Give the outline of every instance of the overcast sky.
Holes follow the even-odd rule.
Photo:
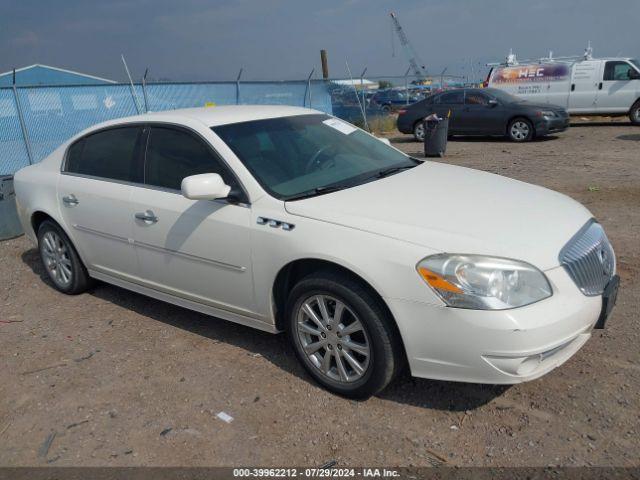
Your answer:
[[[346,60],[357,77],[366,65],[369,75],[402,75],[409,65],[395,37],[395,58],[392,54],[390,11],[395,11],[409,38],[430,73],[437,73],[447,66],[449,73],[465,74],[488,61],[500,61],[511,47],[520,58],[544,56],[551,49],[556,56],[581,53],[590,39],[596,56],[615,55],[640,56],[640,0],[237,0],[233,1],[211,0],[0,0],[0,72],[35,63],[58,66],[118,80],[126,78],[119,55],[124,54],[136,80],[149,67],[151,77],[179,80],[233,80],[242,66],[245,79],[304,79],[313,68],[321,75],[319,49],[327,48],[331,77],[347,77]]]

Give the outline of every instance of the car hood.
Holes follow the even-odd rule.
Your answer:
[[[566,196],[547,189],[486,172],[434,162],[426,162],[414,168],[389,177],[333,193],[285,203],[286,210],[291,214],[340,225],[393,238],[443,252],[492,255],[526,261],[544,270],[559,266],[559,251],[569,240],[593,215],[580,204]]]

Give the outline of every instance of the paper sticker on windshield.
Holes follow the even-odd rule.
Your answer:
[[[357,128],[350,125],[335,118],[331,118],[323,121],[324,124],[337,130],[346,135],[347,135],[357,130]]]

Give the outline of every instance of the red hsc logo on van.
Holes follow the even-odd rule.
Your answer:
[[[528,68],[524,69],[520,69],[518,73],[518,78],[530,78],[543,77],[544,75],[544,68]]]
[[[565,79],[569,73],[569,67],[564,64],[552,64],[548,65],[543,65],[518,66],[508,67],[504,67],[498,68],[492,78],[490,83],[494,83],[498,84],[509,83],[547,81],[557,81]]]

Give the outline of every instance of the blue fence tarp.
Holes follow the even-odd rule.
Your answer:
[[[29,164],[27,151],[20,125],[14,94],[11,89],[0,89],[0,175],[12,174],[21,168]]]

